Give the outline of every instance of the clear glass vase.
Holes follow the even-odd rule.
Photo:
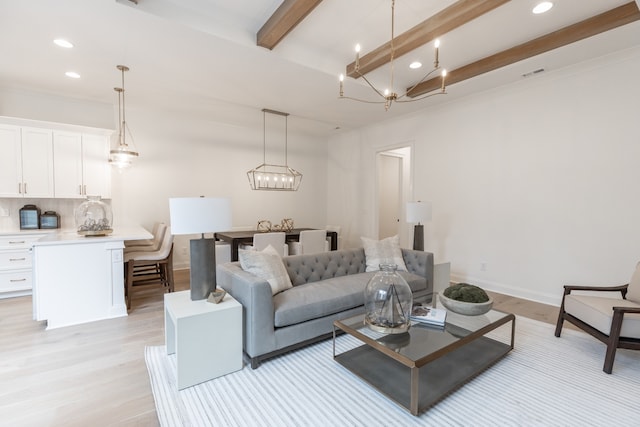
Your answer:
[[[367,284],[364,295],[365,315],[365,323],[371,330],[387,334],[400,334],[408,331],[410,327],[410,316],[413,299],[412,291],[404,278],[397,273],[395,264],[381,264],[380,269]]]
[[[78,234],[88,236],[103,236],[113,233],[112,222],[112,213],[111,206],[101,200],[101,196],[88,196],[86,200],[77,207],[75,211],[75,221]]]

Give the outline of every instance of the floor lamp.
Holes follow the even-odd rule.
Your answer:
[[[206,299],[216,288],[215,238],[204,238],[204,233],[211,233],[231,229],[231,206],[230,199],[224,198],[212,198],[198,197],[196,198],[170,198],[170,213],[171,231],[173,235],[196,234],[201,234],[201,238],[190,240],[190,284],[191,300],[199,300]]]
[[[419,201],[415,202],[408,202],[406,209],[406,219],[407,223],[415,223],[414,230],[414,238],[413,249],[416,250],[424,251],[424,229],[422,222],[430,221],[432,217],[432,207],[431,202],[424,202]]]

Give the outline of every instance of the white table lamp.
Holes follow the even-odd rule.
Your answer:
[[[171,230],[173,235],[196,234],[201,234],[201,238],[190,240],[190,278],[191,300],[197,300],[206,299],[216,288],[215,238],[204,238],[204,233],[212,233],[231,229],[231,204],[229,198],[215,198],[195,197],[193,198],[169,198]]]
[[[418,201],[416,202],[408,202],[406,208],[406,219],[407,223],[415,223],[414,232],[414,240],[413,249],[424,251],[424,231],[422,222],[430,221],[432,217],[432,206],[431,202],[424,202]]]

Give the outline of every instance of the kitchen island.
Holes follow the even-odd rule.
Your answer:
[[[75,230],[51,233],[33,243],[33,310],[34,320],[47,321],[47,329],[51,329],[105,319],[126,316],[127,312],[124,294],[124,276],[123,253],[125,240],[149,239],[154,236],[142,227],[114,227],[114,233],[108,236],[88,237],[78,235]]]

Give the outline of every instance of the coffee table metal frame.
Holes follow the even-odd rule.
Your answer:
[[[484,316],[463,316],[448,311],[445,328],[414,323],[405,335],[384,335],[369,330],[363,323],[363,315],[335,321],[333,329],[333,356],[335,360],[415,416],[428,409],[450,393],[460,387],[498,361],[514,348],[515,326],[515,315],[492,310]],[[336,334],[339,330],[359,340],[364,344],[336,355]],[[511,321],[510,344],[485,335]]]

